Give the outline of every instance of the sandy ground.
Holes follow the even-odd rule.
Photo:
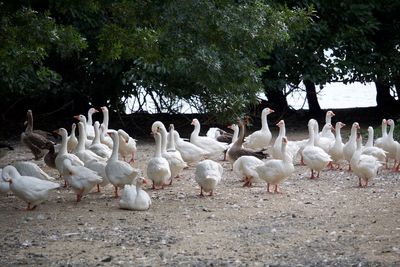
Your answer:
[[[49,199],[33,211],[24,211],[26,204],[12,194],[0,195],[0,229],[1,233],[0,254],[0,266],[30,265],[63,266],[155,266],[163,265],[172,266],[400,266],[400,188],[399,174],[384,170],[366,189],[357,188],[358,180],[353,174],[346,171],[323,171],[319,180],[310,180],[306,167],[296,165],[296,172],[281,185],[283,194],[267,194],[265,182],[258,181],[250,188],[243,188],[239,178],[230,169],[229,163],[220,161],[224,168],[223,181],[219,184],[213,197],[199,197],[199,188],[194,179],[194,167],[187,168],[173,185],[162,190],[153,191],[146,188],[154,203],[148,211],[142,212],[122,210],[118,208],[118,200],[113,198],[113,188],[109,185],[100,193],[90,193],[78,204],[71,189],[62,189],[52,192]],[[147,162],[153,154],[153,143],[138,143],[138,159],[134,165],[144,171]],[[16,161],[32,159],[32,154],[25,148],[17,145],[16,150],[0,160],[0,167]],[[46,167],[42,161],[35,161],[48,173],[57,178],[57,172]],[[294,139],[304,137],[305,133],[296,135]]]

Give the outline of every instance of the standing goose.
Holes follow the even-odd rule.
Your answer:
[[[100,112],[93,107],[88,110],[87,121],[86,126],[85,124],[85,129],[87,134],[87,138],[91,140],[95,137],[94,127],[93,124],[93,120],[92,115],[97,112]]]
[[[92,142],[90,146],[89,145],[89,150],[90,150],[99,156],[107,159],[111,156],[112,150],[106,145],[100,142],[100,131],[99,126],[100,128],[100,124],[97,120],[94,124],[93,129],[94,127],[94,137]]]
[[[161,147],[161,134],[158,130],[152,133],[154,137],[155,141],[155,153],[153,158],[151,158],[147,165],[147,176],[152,182],[152,189],[156,189],[156,186],[161,186],[163,189],[166,182],[171,176],[170,166],[167,159],[162,156]]]
[[[271,192],[270,189],[270,185],[275,185],[275,192],[280,194],[279,185],[280,183],[294,172],[294,167],[292,157],[286,152],[286,148],[288,141],[286,137],[283,137],[282,140],[281,153],[282,151],[282,159],[273,159],[269,160],[263,164],[255,168],[259,176],[259,178],[265,180],[267,183],[267,192]]]
[[[351,133],[348,142],[344,145],[343,150],[345,160],[348,161],[349,165],[349,169],[347,170],[351,171],[351,166],[350,162],[354,152],[355,152],[356,148],[357,144],[356,146],[357,130],[361,128],[357,122],[355,122],[352,124]]]
[[[27,125],[25,130],[21,135],[21,140],[22,144],[26,146],[30,149],[33,154],[35,158],[35,160],[39,160],[40,159],[44,156],[46,152],[45,150],[47,145],[52,142],[44,137],[44,136],[33,131],[33,118],[32,111],[28,109],[27,114]]]
[[[272,138],[272,135],[269,129],[268,125],[267,116],[275,111],[269,108],[265,108],[262,110],[261,117],[261,129],[259,130],[254,132],[245,138],[244,147],[249,148],[255,150],[261,150],[266,149],[269,145]]]
[[[362,154],[374,156],[377,160],[383,163],[386,162],[386,156],[387,152],[381,148],[377,147],[373,145],[374,131],[373,127],[369,126],[368,129],[368,138],[367,142],[363,148],[362,149]]]
[[[137,150],[136,141],[136,140],[129,136],[129,134],[122,129],[119,129],[118,132],[120,140],[120,145],[119,152],[122,157],[125,161],[128,159],[130,163],[135,161],[135,155]]]
[[[92,143],[92,140],[87,139],[86,128],[87,123],[86,118],[84,115],[81,114],[79,115],[74,116],[75,119],[79,120],[78,127],[78,131],[79,135],[78,138],[78,142],[77,146],[78,146],[81,135],[81,132],[83,132],[84,132],[84,141],[83,139],[84,146],[85,148],[89,148]],[[83,131],[82,130],[82,128],[80,128],[79,123],[82,123],[83,125]],[[75,150],[73,151],[76,151],[76,147]]]
[[[279,131],[278,136],[275,140],[274,144],[272,148],[272,157],[275,159],[283,159],[282,148],[282,138],[286,136],[286,129],[284,120],[281,120],[275,125],[279,127]],[[293,161],[297,154],[299,149],[298,143],[295,142],[287,141],[286,146],[286,153],[288,153],[289,157],[291,157]]]
[[[332,164],[330,164],[330,168],[333,169],[333,164],[337,164],[337,170],[340,166],[340,160],[344,160],[344,156],[343,149],[344,145],[342,141],[341,132],[341,127],[342,129],[345,125],[345,124],[341,122],[337,122],[335,128],[335,142],[333,145],[329,150],[328,154],[331,156],[332,160]]]
[[[67,151],[70,153],[72,153],[75,149],[78,143],[78,138],[76,136],[76,132],[75,134],[76,129],[76,125],[74,122],[71,127],[71,132],[69,136],[68,135],[67,144]]]
[[[75,149],[74,153],[81,161],[85,163],[92,160],[102,161],[106,161],[108,159],[101,157],[92,151],[85,148],[85,141],[87,140],[86,135],[84,124],[85,123],[79,122],[78,125],[79,135],[78,139],[78,143]]]
[[[185,141],[181,138],[179,134],[174,128],[172,124],[170,126],[170,135],[173,136],[175,143],[176,149],[180,152],[182,157],[184,161],[190,164],[191,163],[195,163],[199,161],[209,154],[209,152],[199,147],[192,143]]]
[[[199,185],[201,189],[200,194],[200,196],[204,196],[203,191],[205,192],[209,192],[209,195],[212,196],[215,189],[218,184],[221,180],[223,172],[223,167],[218,163],[212,160],[206,160],[199,162],[200,163],[196,166],[195,175],[195,180]]]
[[[379,147],[380,148],[385,149],[384,147],[384,143],[387,137],[387,121],[386,119],[382,119],[381,130],[382,128],[382,133],[381,137],[377,138],[375,141],[375,146]]]
[[[315,119],[314,128],[314,145],[320,147],[327,153],[328,153],[331,146],[334,142],[334,139],[332,139],[325,137],[320,136],[319,131],[319,126],[317,121]],[[333,127],[332,126],[330,123],[328,123],[324,125],[324,132],[331,131]]]
[[[151,204],[151,199],[147,192],[142,189],[143,184],[147,183],[146,179],[142,177],[138,177],[137,179],[136,177],[136,186],[134,185],[126,185],[121,196],[120,203],[119,201],[119,206],[121,209],[136,210],[142,211],[147,210],[148,210]]]
[[[50,176],[44,171],[36,164],[34,162],[26,161],[18,161],[20,162],[15,162],[13,165],[22,176],[31,176],[44,180],[48,180],[52,181],[56,179]]]
[[[226,149],[227,148],[227,144],[226,143],[222,143],[212,138],[205,136],[199,136],[201,127],[200,123],[197,119],[193,119],[191,124],[195,127],[191,134],[190,138],[190,142],[209,152],[210,157],[217,157],[223,153]]]
[[[101,142],[105,144],[111,148],[113,143],[110,136],[108,135],[109,125],[109,111],[107,107],[105,106],[101,107],[101,108],[103,115],[103,121],[101,125],[103,127],[102,130],[103,135],[101,139]]]
[[[367,187],[369,181],[377,176],[378,169],[381,165],[375,157],[368,155],[362,154],[362,139],[360,134],[357,134],[356,141],[356,149],[352,156],[350,163],[352,167],[353,171],[359,178],[359,187]]]
[[[28,204],[27,210],[33,210],[38,205],[47,199],[50,191],[54,189],[59,188],[60,184],[30,176],[21,176],[18,172],[14,166],[9,165],[4,168],[2,172],[2,176],[3,180],[9,183],[10,189],[16,196],[24,201]]]
[[[108,133],[111,138],[112,138],[113,142],[113,148],[111,157],[108,159],[107,164],[105,168],[106,174],[110,183],[114,185],[115,189],[115,197],[118,198],[118,187],[123,187],[127,184],[132,184],[133,181],[139,173],[139,170],[132,167],[131,165],[124,161],[118,160],[119,140],[118,132],[114,130],[109,130]]]
[[[394,133],[395,123],[393,119],[389,119],[387,120],[387,124],[390,127],[387,138],[384,141],[384,147],[383,149],[388,152],[387,156],[388,160],[393,158],[394,162],[393,168],[395,168],[397,163],[396,154],[398,142],[394,140],[393,133]]]
[[[319,178],[320,171],[327,166],[332,159],[330,157],[323,149],[314,145],[314,123],[316,123],[315,119],[310,119],[308,124],[309,138],[305,147],[302,152],[304,163],[309,167],[311,171],[311,175],[310,179],[315,179],[314,171],[318,172],[316,178]]]
[[[335,140],[335,136],[332,132],[330,127],[325,128],[324,126],[320,134],[319,132],[320,137],[324,137],[329,139],[333,141]],[[331,111],[327,111],[325,119],[325,125],[330,124],[332,125],[332,121],[331,120],[334,115],[335,117],[335,114]]]

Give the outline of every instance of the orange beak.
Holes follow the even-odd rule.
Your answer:
[[[80,116],[81,115],[76,115],[72,117],[76,119],[79,120]]]

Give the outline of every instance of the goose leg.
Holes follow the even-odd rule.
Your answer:
[[[83,196],[83,194],[84,188],[82,188],[77,194],[77,202],[80,202]]]
[[[203,190],[202,186],[201,188],[200,195],[202,197],[204,197]]]
[[[115,198],[116,198],[120,197],[118,195],[118,187],[117,186],[113,186],[115,187],[115,192],[114,190],[115,194]]]
[[[100,193],[101,192],[100,188],[100,185],[98,183],[97,186],[97,192]]]
[[[362,187],[362,182],[360,176],[359,179],[359,187]]]
[[[154,181],[152,183],[152,190],[155,190],[156,189]]]
[[[317,174],[317,178],[321,177],[320,176],[320,171],[318,171]]]
[[[213,196],[213,192],[212,190],[209,194],[209,196]]]
[[[310,179],[315,179],[314,172],[312,168],[311,170],[311,175]]]
[[[270,185],[271,184],[267,183],[267,193],[272,193],[272,191],[270,189]]]
[[[282,193],[279,188],[279,187],[278,183],[276,186],[275,184],[275,193],[281,194]]]
[[[348,171],[352,171],[350,163],[349,164]]]

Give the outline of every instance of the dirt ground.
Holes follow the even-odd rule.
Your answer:
[[[213,197],[199,197],[199,187],[194,180],[194,166],[184,170],[180,179],[175,180],[172,186],[154,191],[146,188],[154,203],[149,210],[144,212],[129,211],[119,209],[117,200],[113,198],[113,188],[109,185],[100,193],[89,193],[79,204],[70,188],[52,191],[49,199],[33,211],[24,211],[26,204],[12,194],[0,195],[0,229],[1,235],[0,252],[0,266],[30,265],[61,266],[238,266],[400,266],[400,188],[399,174],[384,170],[365,189],[357,188],[358,180],[353,174],[346,171],[322,171],[320,180],[309,180],[310,171],[305,167],[297,165],[295,173],[282,183],[283,194],[267,194],[265,182],[258,181],[250,188],[243,188],[239,178],[230,169],[229,162],[219,161],[224,167],[223,181],[219,184]],[[134,165],[145,172],[146,165],[154,150],[153,142],[138,142],[138,159]],[[31,160],[32,154],[24,147],[18,145],[16,149],[0,160],[0,167],[21,160]],[[34,161],[53,177],[58,177],[57,172],[46,167],[43,161]],[[290,140],[299,140],[306,136],[305,132],[288,133]]]

